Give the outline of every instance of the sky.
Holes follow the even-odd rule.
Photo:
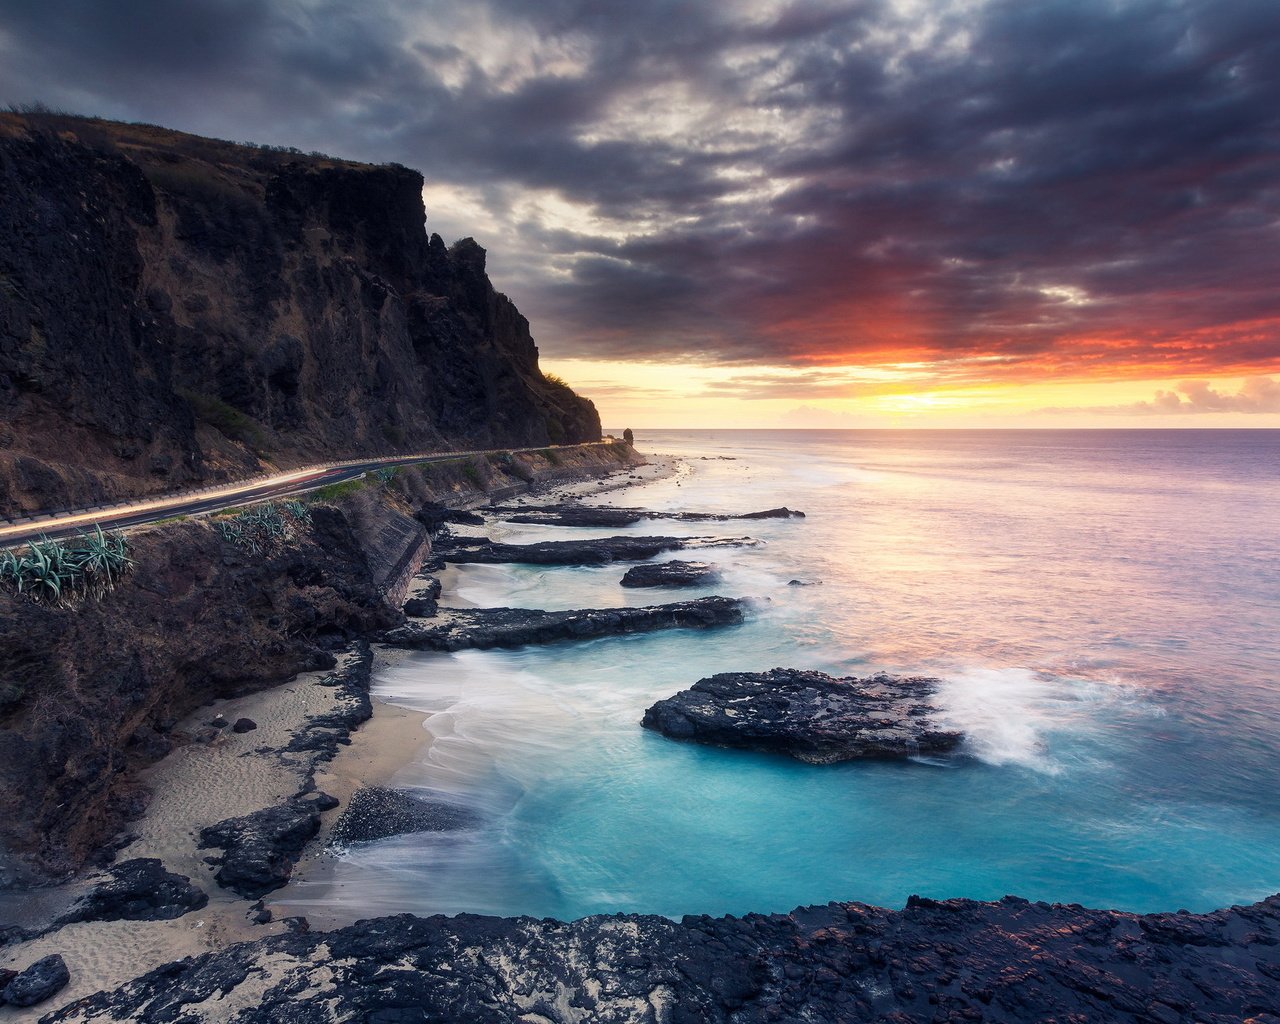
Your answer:
[[[428,227],[450,240],[471,235],[488,249],[490,277],[529,317],[545,366],[597,401],[607,427],[1280,426],[1280,4],[1272,0],[862,0],[851,2],[604,0],[360,0],[5,0],[0,6],[0,103],[29,103],[365,160],[400,162],[424,172]]]

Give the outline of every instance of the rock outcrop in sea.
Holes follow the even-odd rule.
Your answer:
[[[666,587],[689,587],[703,585],[719,580],[719,572],[712,566],[705,563],[674,560],[665,562],[640,564],[627,570],[620,582],[621,586],[629,588]]]
[[[617,561],[642,561],[668,551],[717,547],[750,546],[757,543],[749,538],[681,537],[657,536],[621,536],[588,540],[548,541],[524,544],[505,544],[481,537],[450,536],[441,538],[437,545],[438,554],[445,562],[490,564],[601,565]]]
[[[645,713],[641,725],[674,739],[788,755],[812,764],[828,764],[864,758],[902,758],[922,754],[941,754],[953,752],[963,740],[962,734],[937,724],[938,709],[931,703],[939,679],[880,675],[864,678],[838,678],[819,672],[779,668],[764,673],[724,673],[701,679],[690,688],[651,706]]]
[[[392,646],[423,650],[451,651],[521,646],[679,628],[704,629],[741,623],[745,617],[746,602],[740,599],[712,596],[694,600],[637,608],[610,608],[558,611],[506,608],[450,609],[428,623],[413,622],[383,634],[382,641]]]
[[[658,519],[691,522],[723,522],[737,520],[751,520],[805,518],[805,513],[784,507],[739,514],[657,511],[640,508],[594,506],[566,502],[554,504],[524,504],[514,509],[494,508],[490,510],[505,520],[514,523],[572,527],[615,528],[634,524],[641,521]]]
[[[424,798],[407,791],[379,786],[369,786],[355,791],[329,833],[328,842],[331,847],[345,847],[352,843],[373,841],[394,836],[422,832],[451,832],[475,827],[479,821],[479,815],[459,805]]]

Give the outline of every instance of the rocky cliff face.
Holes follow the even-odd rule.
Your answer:
[[[365,165],[208,140],[161,129],[61,117],[0,114],[0,444],[0,517],[188,486],[328,458],[444,447],[524,446],[599,439],[599,419],[592,404],[541,373],[528,322],[485,275],[485,250],[469,238],[449,246],[425,232],[421,175],[404,167]]]

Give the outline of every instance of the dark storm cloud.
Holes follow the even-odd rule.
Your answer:
[[[437,223],[481,235],[497,278],[530,316],[546,353],[604,358],[687,357],[773,363],[988,357],[1006,373],[1203,373],[1280,361],[1280,244],[1280,6],[1260,0],[889,3],[486,1],[466,5],[379,0],[356,5],[327,0],[9,1],[0,12],[0,97],[152,121],[223,137],[249,138],[420,167],[431,182],[481,204],[489,222],[470,230],[460,209],[429,209]]]

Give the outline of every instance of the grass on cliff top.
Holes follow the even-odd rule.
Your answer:
[[[0,135],[16,135],[25,131],[44,131],[73,139],[90,148],[124,155],[142,167],[149,178],[157,168],[190,162],[204,165],[203,175],[221,178],[226,182],[256,181],[256,189],[262,189],[271,174],[289,164],[303,164],[315,169],[345,168],[358,170],[401,166],[395,163],[378,165],[336,157],[317,151],[304,152],[294,147],[203,137],[144,122],[119,122],[52,108],[40,103],[8,105],[7,110],[0,110]]]

